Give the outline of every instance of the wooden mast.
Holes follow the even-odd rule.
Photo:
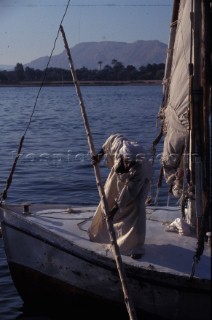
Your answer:
[[[97,186],[104,210],[104,214],[110,238],[117,267],[124,296],[124,300],[128,311],[129,316],[131,320],[135,320],[137,319],[135,311],[131,297],[129,293],[125,272],[121,257],[120,252],[116,239],[116,235],[113,227],[113,223],[111,219],[108,205],[103,186],[101,181],[101,177],[99,167],[97,163],[94,168]],[[75,86],[77,94],[79,99],[81,111],[85,126],[87,138],[91,156],[95,155],[95,150],[90,129],[84,104],[79,84],[77,78],[73,62],[70,51],[62,25],[60,25],[60,29],[64,43],[70,66],[72,76]]]
[[[212,192],[211,169],[211,155],[212,151],[211,146],[211,116],[212,94],[212,20],[212,0],[208,1],[201,0],[201,9],[204,16],[205,22],[202,26],[202,54],[205,58],[201,69],[202,71],[201,82],[203,90],[203,101],[202,99],[203,106],[202,129],[202,147],[203,169],[203,203],[204,215],[206,215],[208,220],[211,213]],[[209,225],[208,228],[211,232],[209,220],[207,221]]]
[[[190,122],[190,139],[191,137],[190,146],[190,162],[191,178],[190,185],[194,192],[195,196],[196,229],[197,237],[199,236],[201,221],[203,213],[202,208],[203,208],[202,197],[202,156],[201,158],[202,150],[202,146],[201,142],[202,138],[201,134],[202,114],[202,96],[201,75],[202,53],[201,32],[202,18],[201,5],[201,1],[197,0],[192,1],[193,5],[191,16],[192,32],[191,36],[193,43],[191,44],[193,47],[193,63],[190,63],[191,89]]]
[[[202,221],[207,203],[211,201],[208,197],[211,188],[210,167],[209,161],[211,150],[210,151],[209,122],[209,110],[211,90],[211,84],[209,84],[211,65],[210,57],[211,51],[211,41],[209,37],[209,13],[210,9],[209,5],[209,1],[203,0],[195,0],[194,3],[192,22],[192,29],[194,42],[193,47],[194,61],[192,71],[192,84],[191,93],[192,97],[191,112],[191,162],[191,182],[195,189],[195,200],[196,222],[196,228],[197,238],[200,235],[202,226]]]
[[[193,0],[191,4],[194,4],[191,17],[192,21],[192,28],[194,43],[194,60],[193,67],[190,74],[191,78],[191,98],[190,113],[191,139],[190,143],[191,173],[191,183],[195,188],[196,231],[197,239],[198,237],[196,252],[193,258],[193,269],[199,260],[204,250],[204,243],[207,235],[210,243],[211,233],[211,170],[211,146],[210,125],[209,120],[211,116],[211,72],[211,30],[209,24],[211,24],[211,9],[212,2],[205,0]]]

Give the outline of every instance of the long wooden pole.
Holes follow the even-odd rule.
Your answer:
[[[124,299],[130,319],[136,320],[136,315],[132,300],[129,293],[125,272],[120,253],[119,247],[116,240],[116,235],[114,230],[112,221],[109,216],[109,209],[108,205],[103,186],[101,181],[101,177],[99,167],[97,163],[94,167],[95,176],[100,198],[102,202],[104,210],[104,214],[111,242],[113,249],[114,256],[116,263],[121,283],[124,296]],[[60,32],[61,32],[68,58],[71,72],[73,80],[77,93],[79,99],[81,112],[84,122],[87,138],[91,156],[95,155],[95,150],[94,146],[87,116],[79,84],[77,78],[69,46],[68,45],[63,27],[60,24]]]

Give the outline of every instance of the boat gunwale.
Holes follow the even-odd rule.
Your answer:
[[[18,219],[22,219],[22,222],[35,226],[40,232],[29,232],[27,228],[20,228],[6,221],[2,221],[2,231],[4,234],[4,228],[9,227],[22,233],[29,235],[66,253],[72,255],[89,263],[94,264],[97,266],[118,274],[116,266],[112,256],[96,253],[95,250],[91,250],[81,247],[72,241],[70,241],[60,235],[56,234],[52,231],[47,229],[41,225],[31,220],[27,219],[27,217],[13,211],[9,212]],[[164,271],[153,269],[151,264],[149,270],[146,266],[138,265],[139,262],[131,261],[129,257],[122,256],[124,268],[125,268],[127,277],[138,281],[151,283],[155,285],[162,286],[166,288],[172,288],[189,292],[193,291],[194,289],[198,289],[202,293],[208,293],[211,289],[211,283],[209,279],[204,279],[197,277],[191,279],[187,276],[183,274],[175,274]],[[53,240],[47,240],[42,236],[42,232],[50,234]],[[104,244],[96,244],[94,245],[105,246]],[[63,246],[60,245],[62,239]],[[83,254],[79,252],[83,250]],[[159,273],[160,278],[157,277]],[[175,283],[170,283],[171,281]]]

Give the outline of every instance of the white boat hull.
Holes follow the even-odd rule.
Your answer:
[[[13,209],[2,208],[0,214],[2,222],[2,231],[8,263],[14,283],[24,302],[29,304],[33,302],[46,301],[47,296],[51,302],[61,300],[68,303],[87,301],[100,301],[119,305],[124,308],[124,299],[119,277],[113,255],[106,245],[93,243],[89,241],[86,230],[95,208],[74,209],[75,213],[69,214],[64,211],[64,207],[48,210],[49,206],[39,207],[29,215],[22,214],[20,206]],[[191,281],[189,274],[179,268],[176,262],[163,260],[165,251],[168,257],[172,253],[179,265],[188,264],[184,256],[188,256],[185,248],[179,248],[177,241],[191,241],[190,237],[184,237],[171,233],[167,233],[167,244],[160,244],[160,234],[154,236],[159,240],[150,244],[152,233],[163,231],[164,225],[155,221],[153,214],[147,224],[147,252],[141,260],[136,261],[128,257],[122,256],[130,292],[137,313],[142,315],[143,311],[165,319],[177,319],[198,320],[200,316],[206,320],[210,318],[210,250],[206,248],[206,254],[202,258],[203,269],[209,268],[206,272],[200,268],[200,276],[194,277]],[[169,242],[169,237],[176,237],[176,248],[168,248],[174,244]],[[184,267],[191,271],[192,257],[192,249],[190,265]],[[175,263],[176,270],[172,269]],[[159,253],[160,259],[156,258]],[[202,276],[203,271],[206,276]]]

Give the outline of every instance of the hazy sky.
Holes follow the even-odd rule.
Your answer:
[[[139,40],[158,40],[164,43],[168,44],[170,23],[172,12],[172,8],[173,0],[71,0],[68,10],[63,23],[64,29],[70,48],[80,42],[101,41],[110,41],[133,42]],[[24,64],[41,57],[50,55],[56,37],[60,22],[63,16],[68,0],[0,0],[0,65],[14,65],[19,62]],[[60,53],[64,50],[63,42],[61,37],[59,37],[55,48],[54,55]]]

